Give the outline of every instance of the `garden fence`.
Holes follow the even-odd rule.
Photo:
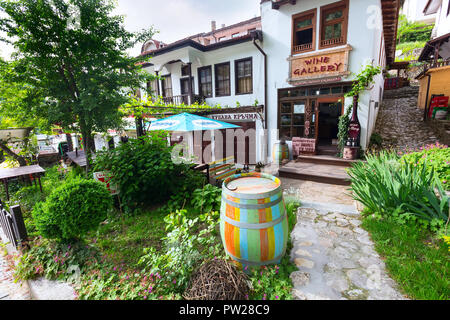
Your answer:
[[[2,229],[4,234],[11,243],[16,248],[24,244],[28,237],[21,210],[20,206],[16,205],[11,207],[9,213],[5,208],[0,199],[0,225]]]

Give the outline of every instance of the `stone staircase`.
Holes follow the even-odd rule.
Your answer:
[[[407,86],[409,87],[404,87],[399,89],[385,90],[384,92],[383,99],[389,99],[410,98],[417,98],[418,96],[419,90],[419,86]]]
[[[423,111],[417,107],[418,94],[419,90],[419,86],[409,86],[404,88],[389,90],[385,90],[384,95],[383,102],[380,107],[374,132],[380,135],[383,139],[382,146],[385,149],[393,149],[401,151],[417,149],[425,145],[435,143],[437,140],[436,134],[429,124],[423,121]]]

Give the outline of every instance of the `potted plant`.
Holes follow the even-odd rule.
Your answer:
[[[265,167],[265,164],[261,162],[258,162],[255,167],[255,172],[261,172],[261,169]]]

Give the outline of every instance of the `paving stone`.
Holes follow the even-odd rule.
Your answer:
[[[367,232],[363,229],[356,227],[358,228],[354,228],[353,231],[359,234],[367,234]]]
[[[320,246],[327,248],[332,248],[334,245],[332,241],[327,239],[320,239],[319,242]]]
[[[340,279],[332,281],[331,281],[326,284],[339,292],[343,292],[349,289],[349,285],[347,281],[344,279]]]
[[[395,283],[386,273],[384,264],[374,249],[368,233],[360,227],[360,220],[348,217],[340,213],[324,210],[327,214],[321,215],[318,210],[299,208],[300,217],[304,212],[315,219],[305,219],[297,225],[292,235],[307,235],[307,239],[298,237],[293,243],[296,250],[293,254],[294,262],[300,270],[291,274],[295,289],[292,294],[297,300],[317,300],[334,299],[338,300],[377,299],[403,299],[402,295],[397,291]],[[335,205],[330,204],[330,209]]]
[[[298,271],[294,271],[290,276],[294,286],[297,287],[305,286],[309,284],[310,280],[310,274],[308,273]]]
[[[350,220],[350,222],[353,226],[358,227],[362,224],[362,221],[354,219]]]
[[[298,256],[311,257],[312,257],[311,253],[305,250],[299,249],[294,253]]]
[[[304,267],[310,269],[314,268],[315,263],[313,261],[306,259],[300,258],[296,258],[295,260],[294,258],[294,263],[299,267]]]
[[[341,227],[345,227],[349,225],[349,223],[346,219],[338,218],[336,220],[336,224]]]
[[[356,286],[360,288],[367,288],[367,280],[368,282],[367,275],[363,271],[355,269],[351,269],[353,270],[349,270],[346,272],[348,277],[352,283]]]

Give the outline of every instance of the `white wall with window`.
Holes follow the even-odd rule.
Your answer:
[[[262,28],[264,35],[263,48],[268,56],[268,129],[278,129],[278,89],[293,87],[287,81],[290,75],[289,64],[286,60],[291,56],[300,56],[304,54],[324,53],[350,45],[352,49],[349,54],[348,71],[357,74],[365,64],[371,64],[385,66],[382,14],[380,0],[356,0],[340,1],[318,0],[297,1],[295,5],[285,5],[276,10],[272,9],[271,2],[265,2],[261,4]],[[361,146],[365,148],[375,123],[379,105],[381,101],[384,80],[381,75],[376,78],[374,86],[364,93],[360,98],[358,113],[362,129],[361,136]],[[271,134],[269,138],[269,156],[274,142],[279,138]],[[350,76],[342,77],[342,81],[350,81],[354,78]],[[352,103],[352,99],[348,97],[345,102],[345,107]]]

